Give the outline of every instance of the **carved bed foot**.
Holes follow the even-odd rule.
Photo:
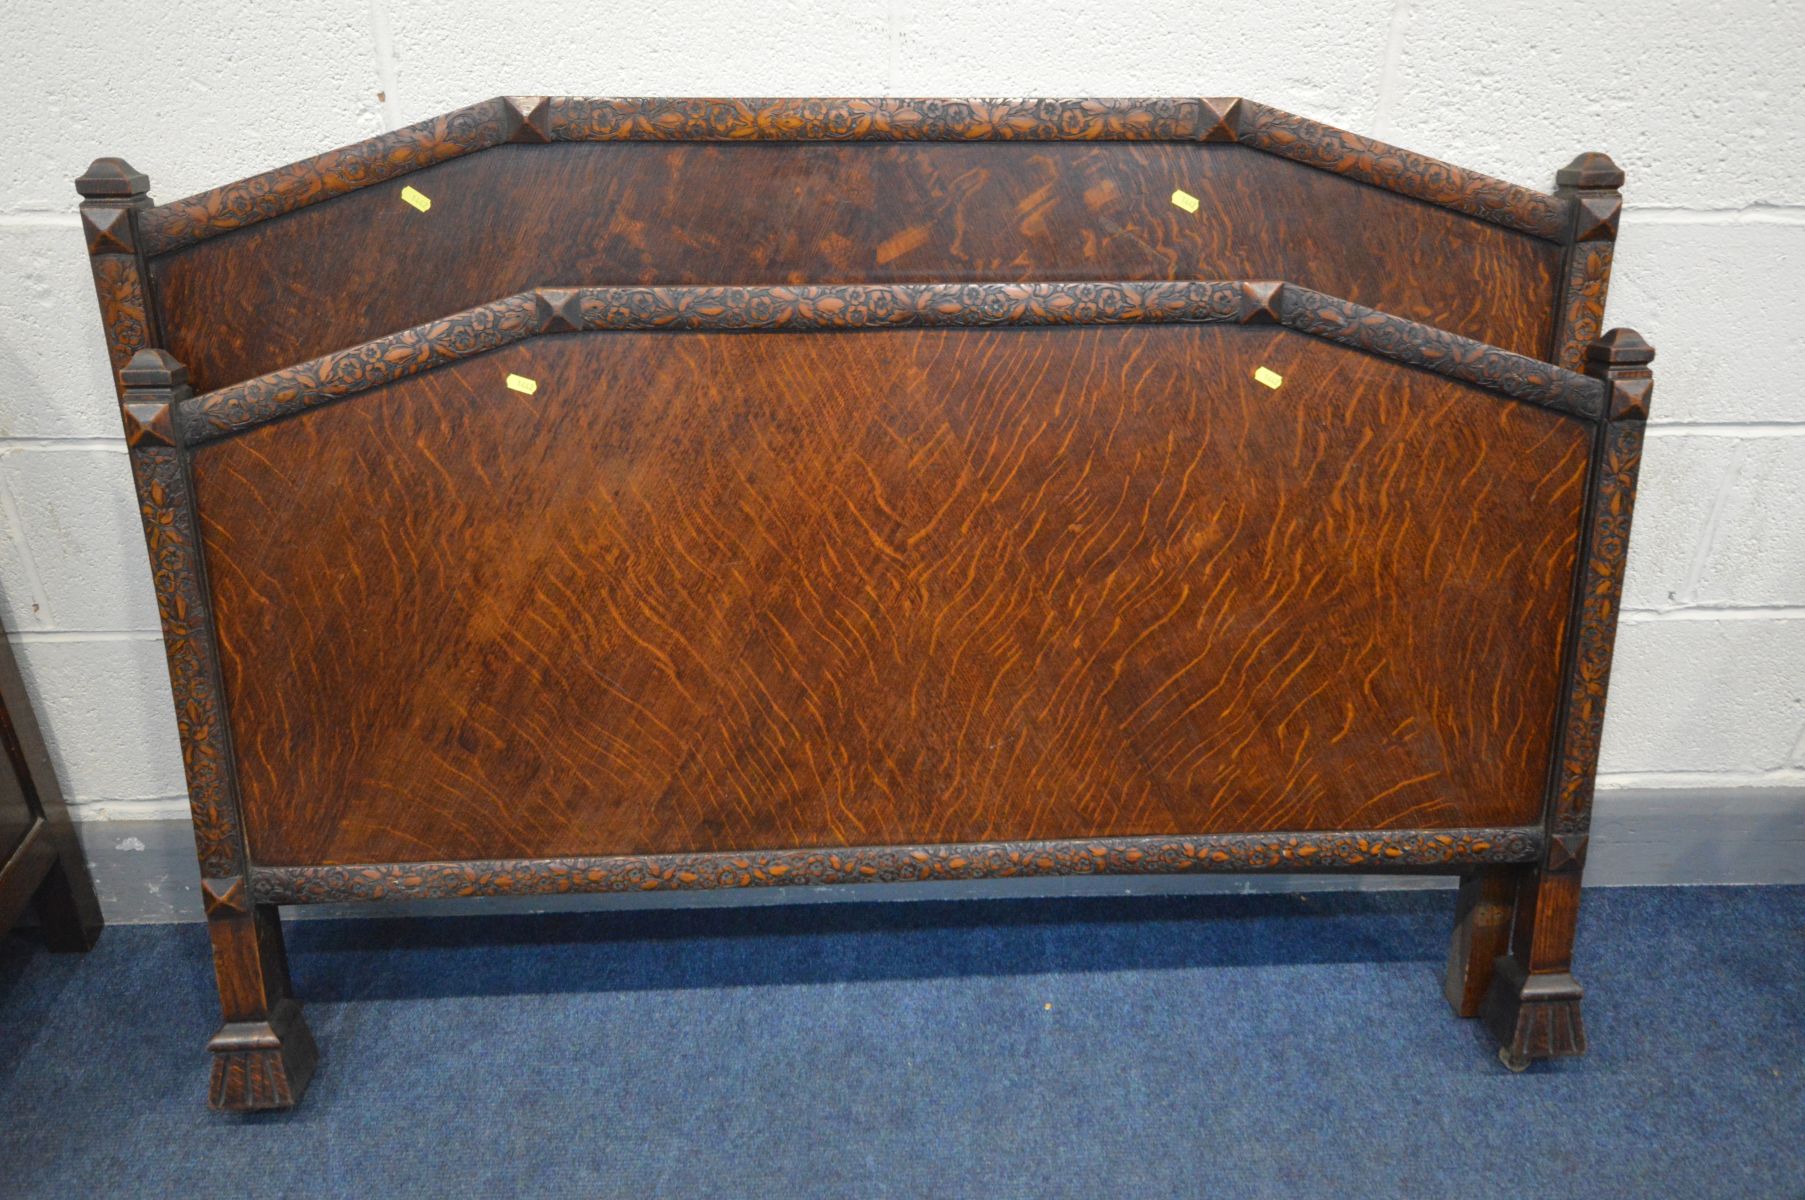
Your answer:
[[[224,1023],[209,1044],[213,1059],[208,1101],[214,1109],[241,1112],[290,1108],[300,1100],[317,1064],[318,1050],[292,994],[277,907],[249,904],[242,876],[202,880]]]
[[[208,1044],[213,1057],[208,1102],[215,1110],[243,1112],[292,1108],[304,1092],[318,1060],[317,1047],[301,1013],[300,1004],[291,998],[278,1003],[267,1020],[227,1022]]]
[[[1580,988],[1571,973],[1599,747],[1639,459],[1652,387],[1652,348],[1632,330],[1615,329],[1590,344],[1586,351],[1586,373],[1607,383],[1604,419],[1596,434],[1588,510],[1590,515],[1582,547],[1581,612],[1572,638],[1556,765],[1545,813],[1548,833],[1540,865],[1520,875],[1508,954],[1497,959],[1480,1016],[1502,1046],[1501,1059],[1512,1070],[1522,1070],[1531,1059],[1577,1056],[1586,1052]],[[1593,197],[1602,208],[1587,203],[1586,182],[1613,189],[1622,175],[1612,164],[1577,162],[1563,185],[1579,189],[1575,239],[1582,242],[1615,223],[1614,195]]]
[[[1500,1060],[1513,1071],[1523,1071],[1533,1059],[1580,1056],[1587,1050],[1581,1007],[1583,990],[1569,973],[1527,974],[1513,958],[1502,955],[1496,963],[1491,987],[1481,1012],[1488,1030],[1500,1041]]]

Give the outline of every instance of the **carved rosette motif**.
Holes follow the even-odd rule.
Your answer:
[[[1458,168],[1450,164],[1244,100],[1239,127],[1238,142],[1314,167],[1327,170],[1553,241],[1564,237],[1569,218],[1568,206],[1559,198]]]
[[[1554,799],[1553,828],[1556,834],[1585,834],[1589,829],[1590,813],[1643,438],[1642,421],[1621,421],[1607,425],[1596,488],[1577,639],[1563,733],[1560,773]]]
[[[1537,826],[1487,829],[1336,832],[1121,838],[1104,840],[791,850],[612,857],[255,868],[252,889],[260,903],[293,903],[470,896],[680,890],[1071,875],[1359,869],[1366,871],[1534,862],[1543,837]]]
[[[1577,416],[1595,418],[1602,414],[1606,388],[1601,381],[1443,331],[1306,289],[1287,284],[1280,295],[1280,321],[1288,327],[1454,378]]]
[[[197,849],[203,876],[217,877],[242,874],[238,821],[205,597],[201,593],[196,536],[188,481],[179,451],[173,447],[140,445],[132,450],[140,509],[150,554],[190,798]]]
[[[534,293],[519,294],[217,391],[182,406],[188,442],[196,443],[310,408],[327,401],[415,374],[434,365],[478,354],[525,338],[541,329]]]
[[[138,225],[144,253],[152,256],[440,162],[505,142],[511,129],[506,101],[496,98],[181,200],[146,209]]]
[[[917,326],[1066,325],[1231,321],[1239,315],[1240,285],[1227,282],[1110,282],[1061,284],[913,284],[804,287],[600,288],[581,291],[585,327],[592,329],[850,329]]]
[[[541,333],[576,328],[591,330],[820,330],[918,327],[1020,326],[1235,322],[1251,320],[1241,281],[1033,283],[901,284],[878,285],[594,288],[523,293],[186,401],[179,408],[187,440],[203,443]],[[1270,295],[1255,315],[1266,322],[1276,302],[1278,322],[1286,327],[1568,413],[1595,418],[1603,408],[1603,382],[1419,324],[1288,284],[1260,284]],[[572,298],[582,323],[572,326]]]
[[[1558,365],[1577,370],[1583,365],[1587,347],[1600,335],[1614,252],[1612,240],[1575,243],[1569,258],[1568,277],[1564,293],[1566,306],[1560,317],[1561,334],[1556,356]]]
[[[563,98],[553,102],[552,128],[555,139],[591,141],[636,140],[706,141],[711,140],[1186,140],[1202,136],[1216,120],[1198,99],[853,99]]]

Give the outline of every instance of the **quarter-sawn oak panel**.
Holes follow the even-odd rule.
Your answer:
[[[1540,820],[1591,425],[1278,327],[1169,326],[798,333],[594,333],[535,338],[197,449],[194,470],[251,853],[267,865],[609,854],[1242,831],[1529,825]],[[538,380],[530,397],[504,387],[509,372]],[[1253,381],[1258,365],[1284,376],[1276,391]]]
[[[1228,279],[1283,279],[1540,359],[1548,359],[1562,274],[1561,245],[1242,146],[1171,142],[771,143],[571,143],[499,147],[443,163],[153,258],[149,268],[170,351],[188,367],[196,391],[206,392],[525,289],[581,285]],[[401,201],[403,187],[414,187],[433,202],[424,214]],[[1181,187],[1201,202],[1193,214],[1170,202]]]

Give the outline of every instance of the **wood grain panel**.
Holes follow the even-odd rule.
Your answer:
[[[167,344],[204,392],[535,286],[1231,278],[1284,279],[1535,357],[1548,357],[1561,282],[1562,246],[1240,145],[1166,142],[763,143],[567,143],[502,146],[439,164],[159,256],[149,265]],[[432,198],[425,214],[400,201],[404,185]],[[1175,187],[1200,199],[1194,214],[1170,203]]]
[[[519,342],[196,450],[194,472],[252,857],[273,865],[1017,840],[1243,831],[1524,825],[1540,819],[1591,424],[1272,326],[1106,326],[807,333],[582,333]],[[538,380],[531,397],[504,387],[509,372]],[[1252,381],[1261,364],[1285,378],[1275,391]]]

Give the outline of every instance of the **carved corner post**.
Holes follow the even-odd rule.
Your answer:
[[[1549,360],[1571,371],[1585,371],[1587,349],[1601,330],[1622,202],[1621,190],[1626,175],[1605,153],[1591,152],[1579,155],[1556,175],[1556,195],[1568,200],[1571,208],[1562,292]]]
[[[164,350],[139,350],[122,370],[122,414],[155,583],[190,796],[204,902],[224,1020],[208,1047],[213,1053],[210,1102],[214,1108],[242,1111],[291,1107],[300,1097],[314,1069],[318,1052],[291,991],[276,906],[252,903],[204,569],[177,405],[190,395],[185,368]]]
[[[1557,192],[1570,206],[1564,279],[1550,359],[1567,370],[1585,370],[1587,351],[1601,326],[1622,203],[1620,189],[1625,175],[1606,154],[1594,152],[1581,154],[1557,174]],[[1495,961],[1508,951],[1521,871],[1513,867],[1477,870],[1462,877],[1444,979],[1444,995],[1460,1017],[1478,1017],[1492,981]]]
[[[1511,1069],[1522,1070],[1532,1058],[1583,1055],[1586,1043],[1580,1008],[1583,993],[1570,971],[1605,706],[1644,430],[1650,407],[1654,350],[1634,331],[1617,328],[1596,341],[1587,350],[1586,372],[1607,382],[1605,413],[1596,431],[1577,581],[1578,617],[1567,654],[1566,683],[1545,817],[1547,836],[1541,864],[1521,877],[1509,953],[1498,960],[1481,1015],[1501,1044],[1501,1058]]]
[[[142,212],[151,207],[147,177],[119,158],[101,158],[94,161],[75,184],[82,199],[80,211],[116,386],[122,390],[118,375],[138,350],[160,344],[155,313],[149,298],[148,274],[137,226]]]

